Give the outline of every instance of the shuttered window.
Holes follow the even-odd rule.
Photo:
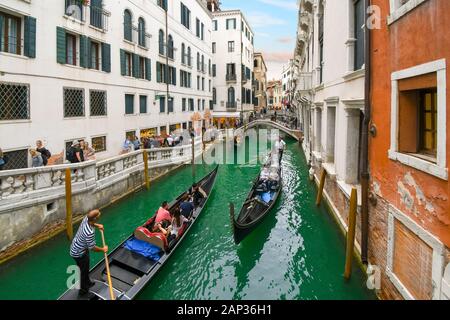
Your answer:
[[[147,96],[145,96],[141,95],[140,98],[140,113],[142,114],[146,114],[147,112]]]
[[[26,16],[24,20],[24,55],[30,58],[35,58],[36,56],[36,18]]]
[[[18,17],[10,15],[0,12],[0,35],[1,41],[0,46],[0,51],[20,55],[21,53],[21,19]]]
[[[133,115],[134,113],[134,95],[130,94],[126,94],[125,97],[125,114],[128,115]]]

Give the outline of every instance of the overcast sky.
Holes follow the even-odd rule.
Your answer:
[[[292,58],[295,47],[295,42],[298,14],[297,0],[222,0],[221,10],[239,9],[242,10],[246,18],[249,22],[255,34],[255,52],[262,52],[264,56],[268,69],[268,80],[277,79],[281,78],[282,66],[286,64],[290,58]]]

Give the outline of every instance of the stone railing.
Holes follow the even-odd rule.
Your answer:
[[[89,161],[77,164],[67,164],[36,168],[0,171],[0,213],[14,208],[27,206],[43,202],[47,202],[53,198],[59,198],[65,191],[65,172],[68,167],[72,172],[72,189],[74,194],[91,189],[98,190],[117,182],[125,179],[132,173],[144,170],[143,150],[139,150],[99,162]],[[171,148],[162,148],[145,150],[148,154],[149,168],[158,168],[186,163],[192,159],[192,145],[189,143],[182,146]],[[195,142],[195,156],[199,156],[203,150],[200,146],[202,142],[201,137],[196,137]]]

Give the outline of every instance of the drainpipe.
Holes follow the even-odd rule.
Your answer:
[[[361,221],[361,259],[364,264],[368,263],[369,213],[368,194],[369,196],[369,178],[370,180],[368,152],[369,144],[369,127],[371,120],[371,39],[371,35],[368,23],[370,17],[368,11],[370,4],[370,0],[365,0],[365,17],[366,21],[365,34],[365,95],[364,118],[362,132],[362,139],[360,149],[362,162],[360,176],[361,180],[362,196]]]
[[[168,41],[169,37],[168,26],[168,11],[166,7],[165,9],[165,29],[166,35],[165,33],[166,41],[166,89],[166,93],[167,99],[166,97],[167,105],[167,112],[168,116],[170,114],[169,109],[169,101],[170,97],[169,84],[169,56],[168,58],[169,52],[169,45]],[[170,134],[170,127],[168,133]]]

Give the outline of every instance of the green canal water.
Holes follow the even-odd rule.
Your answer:
[[[221,165],[214,190],[202,215],[185,240],[155,278],[140,295],[139,299],[345,299],[375,299],[375,295],[365,287],[365,275],[354,261],[352,280],[346,283],[343,278],[345,240],[326,208],[315,206],[315,187],[308,179],[307,163],[297,143],[287,140],[288,146],[283,161],[283,192],[275,208],[252,234],[238,246],[234,244],[231,232],[228,207],[231,200],[238,209],[242,205],[252,184],[260,169],[255,158],[250,157],[245,165]],[[67,267],[74,263],[68,254],[69,243],[62,234],[0,266],[0,299],[57,299],[66,289]],[[192,167],[185,167],[159,180],[151,186],[151,190],[139,192],[104,210],[101,221],[105,226],[105,234],[108,245],[112,248],[118,245],[154,213],[162,201],[172,199],[188,188],[193,181]],[[208,165],[195,165],[195,173],[198,179],[214,168]],[[91,257],[91,266],[101,259],[102,255],[93,253]],[[242,148],[239,152],[248,153],[248,149]]]

